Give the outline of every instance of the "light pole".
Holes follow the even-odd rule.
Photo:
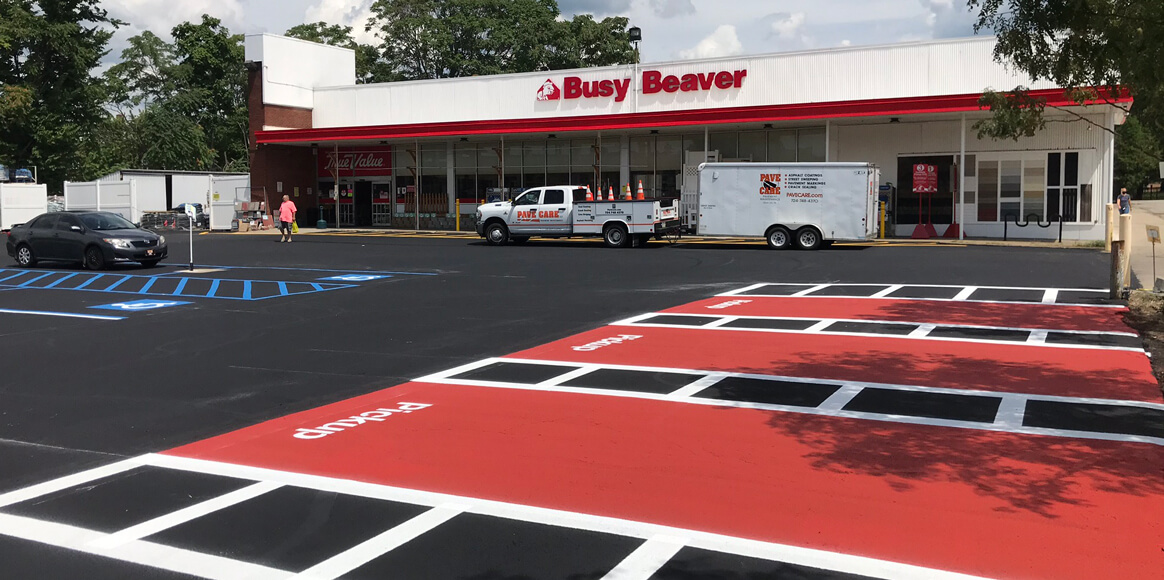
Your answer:
[[[638,66],[640,59],[639,46],[642,39],[642,33],[640,28],[636,26],[628,29],[628,37],[634,48],[635,52],[633,71],[635,91],[634,106],[634,112],[637,113],[639,109],[638,104],[638,96],[641,90],[641,80],[639,79]]]

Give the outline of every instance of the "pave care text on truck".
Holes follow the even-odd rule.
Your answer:
[[[557,238],[584,236],[601,236],[608,247],[638,246],[655,237],[678,231],[680,226],[678,200],[638,200],[586,201],[587,189],[576,186],[552,186],[535,188],[525,191],[512,201],[484,204],[477,210],[477,233],[491,245],[502,245],[510,242],[523,243],[533,236]]]

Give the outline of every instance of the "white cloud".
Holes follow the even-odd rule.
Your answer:
[[[650,4],[655,13],[659,16],[665,19],[694,14],[696,13],[696,9],[691,0],[650,0]]]
[[[352,27],[352,35],[358,43],[376,44],[375,34],[366,31],[366,25],[372,14],[371,10],[372,0],[317,0],[305,9],[304,22],[311,23],[323,21],[332,24],[340,24]]]
[[[803,35],[801,33],[806,20],[806,16],[804,12],[799,12],[788,14],[777,14],[770,24],[773,34],[782,39],[788,40],[795,39]]]
[[[843,47],[848,47],[852,45],[851,41],[847,39],[845,39],[841,41],[840,46]]]
[[[680,58],[685,59],[697,59],[736,55],[742,53],[743,47],[737,35],[736,27],[731,25],[721,25],[710,35],[702,40],[692,49],[680,51]]]
[[[925,11],[924,18],[926,26],[930,29],[932,38],[947,38],[968,36],[972,34],[976,15],[970,11],[965,3],[952,0],[919,0]]]
[[[203,14],[208,14],[221,20],[225,26],[233,31],[244,26],[245,18],[245,11],[240,0],[105,0],[102,4],[114,17],[129,23],[128,27],[133,34],[146,30],[153,31],[156,35],[166,38],[173,27],[183,22],[200,22]]]

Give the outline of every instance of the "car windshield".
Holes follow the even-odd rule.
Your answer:
[[[103,231],[131,229],[136,229],[136,226],[119,215],[110,213],[94,213],[81,216],[81,220],[88,229]]]

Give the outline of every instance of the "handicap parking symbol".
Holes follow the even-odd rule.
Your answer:
[[[392,277],[387,275],[372,275],[350,274],[340,275],[330,277],[322,278],[319,280],[328,281],[353,282],[365,282],[383,279]]]
[[[189,302],[160,300],[141,299],[139,300],[89,307],[93,309],[98,309],[135,312],[152,310],[173,307],[181,305],[190,304]]]

